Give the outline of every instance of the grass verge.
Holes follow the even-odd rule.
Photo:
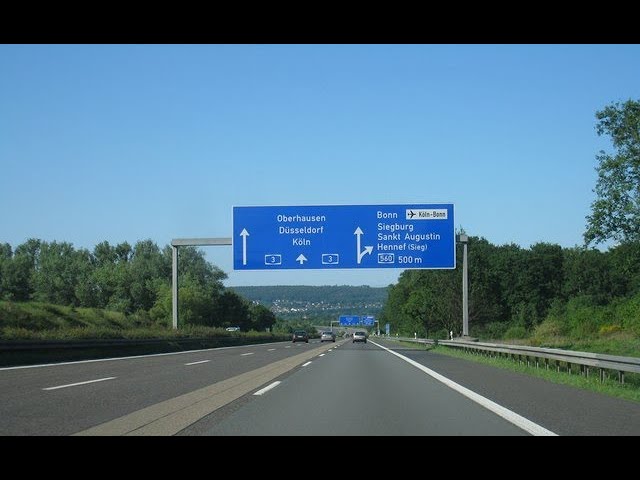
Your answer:
[[[578,374],[576,366],[570,375],[565,369],[558,372],[554,369],[536,368],[535,365],[528,366],[509,359],[497,357],[486,357],[465,352],[460,349],[439,345],[429,345],[425,348],[433,352],[505,369],[541,378],[555,383],[569,385],[574,387],[592,391],[623,399],[640,402],[640,375],[629,373],[625,373],[625,385],[618,383],[617,376],[605,376],[605,381],[601,383],[597,371],[593,369],[589,377]],[[397,342],[407,347],[424,350],[425,346],[407,342]],[[613,371],[607,374],[612,375]]]

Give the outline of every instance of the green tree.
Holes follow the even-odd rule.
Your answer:
[[[239,326],[244,332],[251,328],[250,306],[249,302],[231,290],[225,290],[218,300],[217,305],[217,326],[227,327],[232,326]]]
[[[623,243],[640,239],[640,101],[629,100],[623,103],[614,103],[595,113],[598,120],[596,128],[598,135],[606,134],[610,137],[616,153],[611,155],[602,151],[597,156],[599,163],[597,168],[598,178],[595,190],[597,197],[591,206],[592,212],[587,218],[587,227],[584,238],[586,244],[603,242],[610,239]]]
[[[42,242],[38,239],[33,238],[20,245],[15,249],[13,259],[5,267],[6,297],[13,300],[20,301],[26,301],[32,298],[34,291],[34,275],[39,266],[40,260],[40,254]]]
[[[640,292],[640,241],[635,241],[622,244],[612,248],[608,251],[606,255],[610,260],[609,270],[612,281],[612,293],[616,296],[632,296]]]
[[[75,250],[70,242],[55,242],[49,243],[43,241],[40,245],[40,250],[37,261],[37,267],[33,273],[34,299],[55,304],[81,306],[83,300],[91,303],[92,293],[87,282],[90,277],[92,269],[92,258],[90,252],[85,249]],[[83,287],[79,288],[84,283]]]
[[[381,324],[389,323],[392,332],[404,335],[413,334],[414,320],[403,308],[411,293],[413,283],[412,278],[416,272],[412,270],[405,270],[400,275],[398,283],[388,286],[388,296],[387,300],[384,304],[380,317]]]
[[[4,244],[0,244],[0,299],[6,298],[4,297],[9,295],[8,294],[5,269],[7,269],[7,265],[11,262],[13,257],[13,253],[11,245],[7,243],[2,243]]]
[[[603,305],[611,301],[613,297],[624,294],[624,285],[620,282],[616,283],[612,277],[611,254],[602,252],[598,250],[577,247],[564,250],[564,262],[563,300],[579,296],[587,296],[592,298],[595,304]]]
[[[144,310],[148,311],[152,308],[156,300],[156,287],[154,280],[158,278],[170,279],[171,265],[160,251],[159,247],[152,240],[148,239],[143,241],[138,241],[134,247],[132,260],[128,262],[131,302],[130,311]]]
[[[276,322],[276,318],[273,312],[266,307],[257,303],[253,303],[250,308],[251,324],[251,329],[258,331],[264,331],[268,328],[271,329]]]
[[[525,326],[529,327],[540,323],[546,315],[554,299],[562,296],[563,276],[563,264],[564,260],[562,248],[557,244],[541,243],[534,244],[527,254],[525,280],[524,285],[525,291],[528,296],[528,312],[529,318],[525,318]]]
[[[469,271],[469,326],[476,328],[496,321],[508,319],[508,311],[502,297],[502,288],[500,274],[498,267],[499,261],[500,249],[492,245],[485,238],[469,237],[468,251]],[[463,254],[461,250],[457,254],[457,273],[455,277],[455,285],[452,285],[452,304],[459,304],[461,300],[461,277]],[[461,331],[462,315],[462,305],[456,308],[456,317],[452,321],[450,326],[445,325],[446,331],[452,330],[456,332]]]

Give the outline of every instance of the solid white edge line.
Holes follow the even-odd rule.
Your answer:
[[[35,368],[50,367],[79,364],[112,361],[126,360],[142,358],[176,355],[222,350],[262,346],[275,345],[280,344],[285,342],[268,342],[270,343],[231,346],[227,347],[218,347],[206,349],[189,350],[185,351],[143,355],[134,356],[118,357],[85,360],[77,361],[53,363],[46,364],[28,365],[9,367],[1,367],[0,371]]]
[[[377,343],[370,341],[375,345],[385,350],[410,364],[444,384],[506,420],[525,431],[535,436],[558,436],[557,434],[512,411],[478,394],[409,358]]]
[[[282,382],[278,381],[276,381],[265,387],[263,388],[254,393],[253,395],[263,395],[263,394],[279,385]]]
[[[303,367],[307,366],[313,362],[309,361],[307,362],[303,364],[302,363],[302,367]]]
[[[188,366],[200,364],[209,362],[212,360],[201,360],[203,361],[199,361],[183,364],[186,366]]]
[[[42,390],[48,391],[53,390],[82,385],[88,384],[110,380],[117,378],[118,377],[107,377],[105,378],[104,378],[93,380],[64,385],[63,385],[52,387],[43,388]]]
[[[245,356],[252,355],[255,353],[253,352],[247,352],[249,353],[245,353],[241,354],[241,356]]]

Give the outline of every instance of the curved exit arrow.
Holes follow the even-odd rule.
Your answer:
[[[360,264],[363,257],[367,254],[371,254],[373,250],[373,246],[365,246],[365,250],[361,251],[361,236],[363,235],[363,231],[358,226],[354,233],[357,238],[357,263]]]

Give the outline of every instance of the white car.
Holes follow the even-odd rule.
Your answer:
[[[228,332],[236,332],[240,331],[240,327],[227,327],[226,330]]]
[[[352,343],[361,342],[366,343],[367,341],[367,333],[363,331],[357,331],[353,334],[353,338]]]
[[[325,341],[330,341],[335,342],[335,335],[333,332],[329,331],[323,331],[321,335],[321,343]]]

